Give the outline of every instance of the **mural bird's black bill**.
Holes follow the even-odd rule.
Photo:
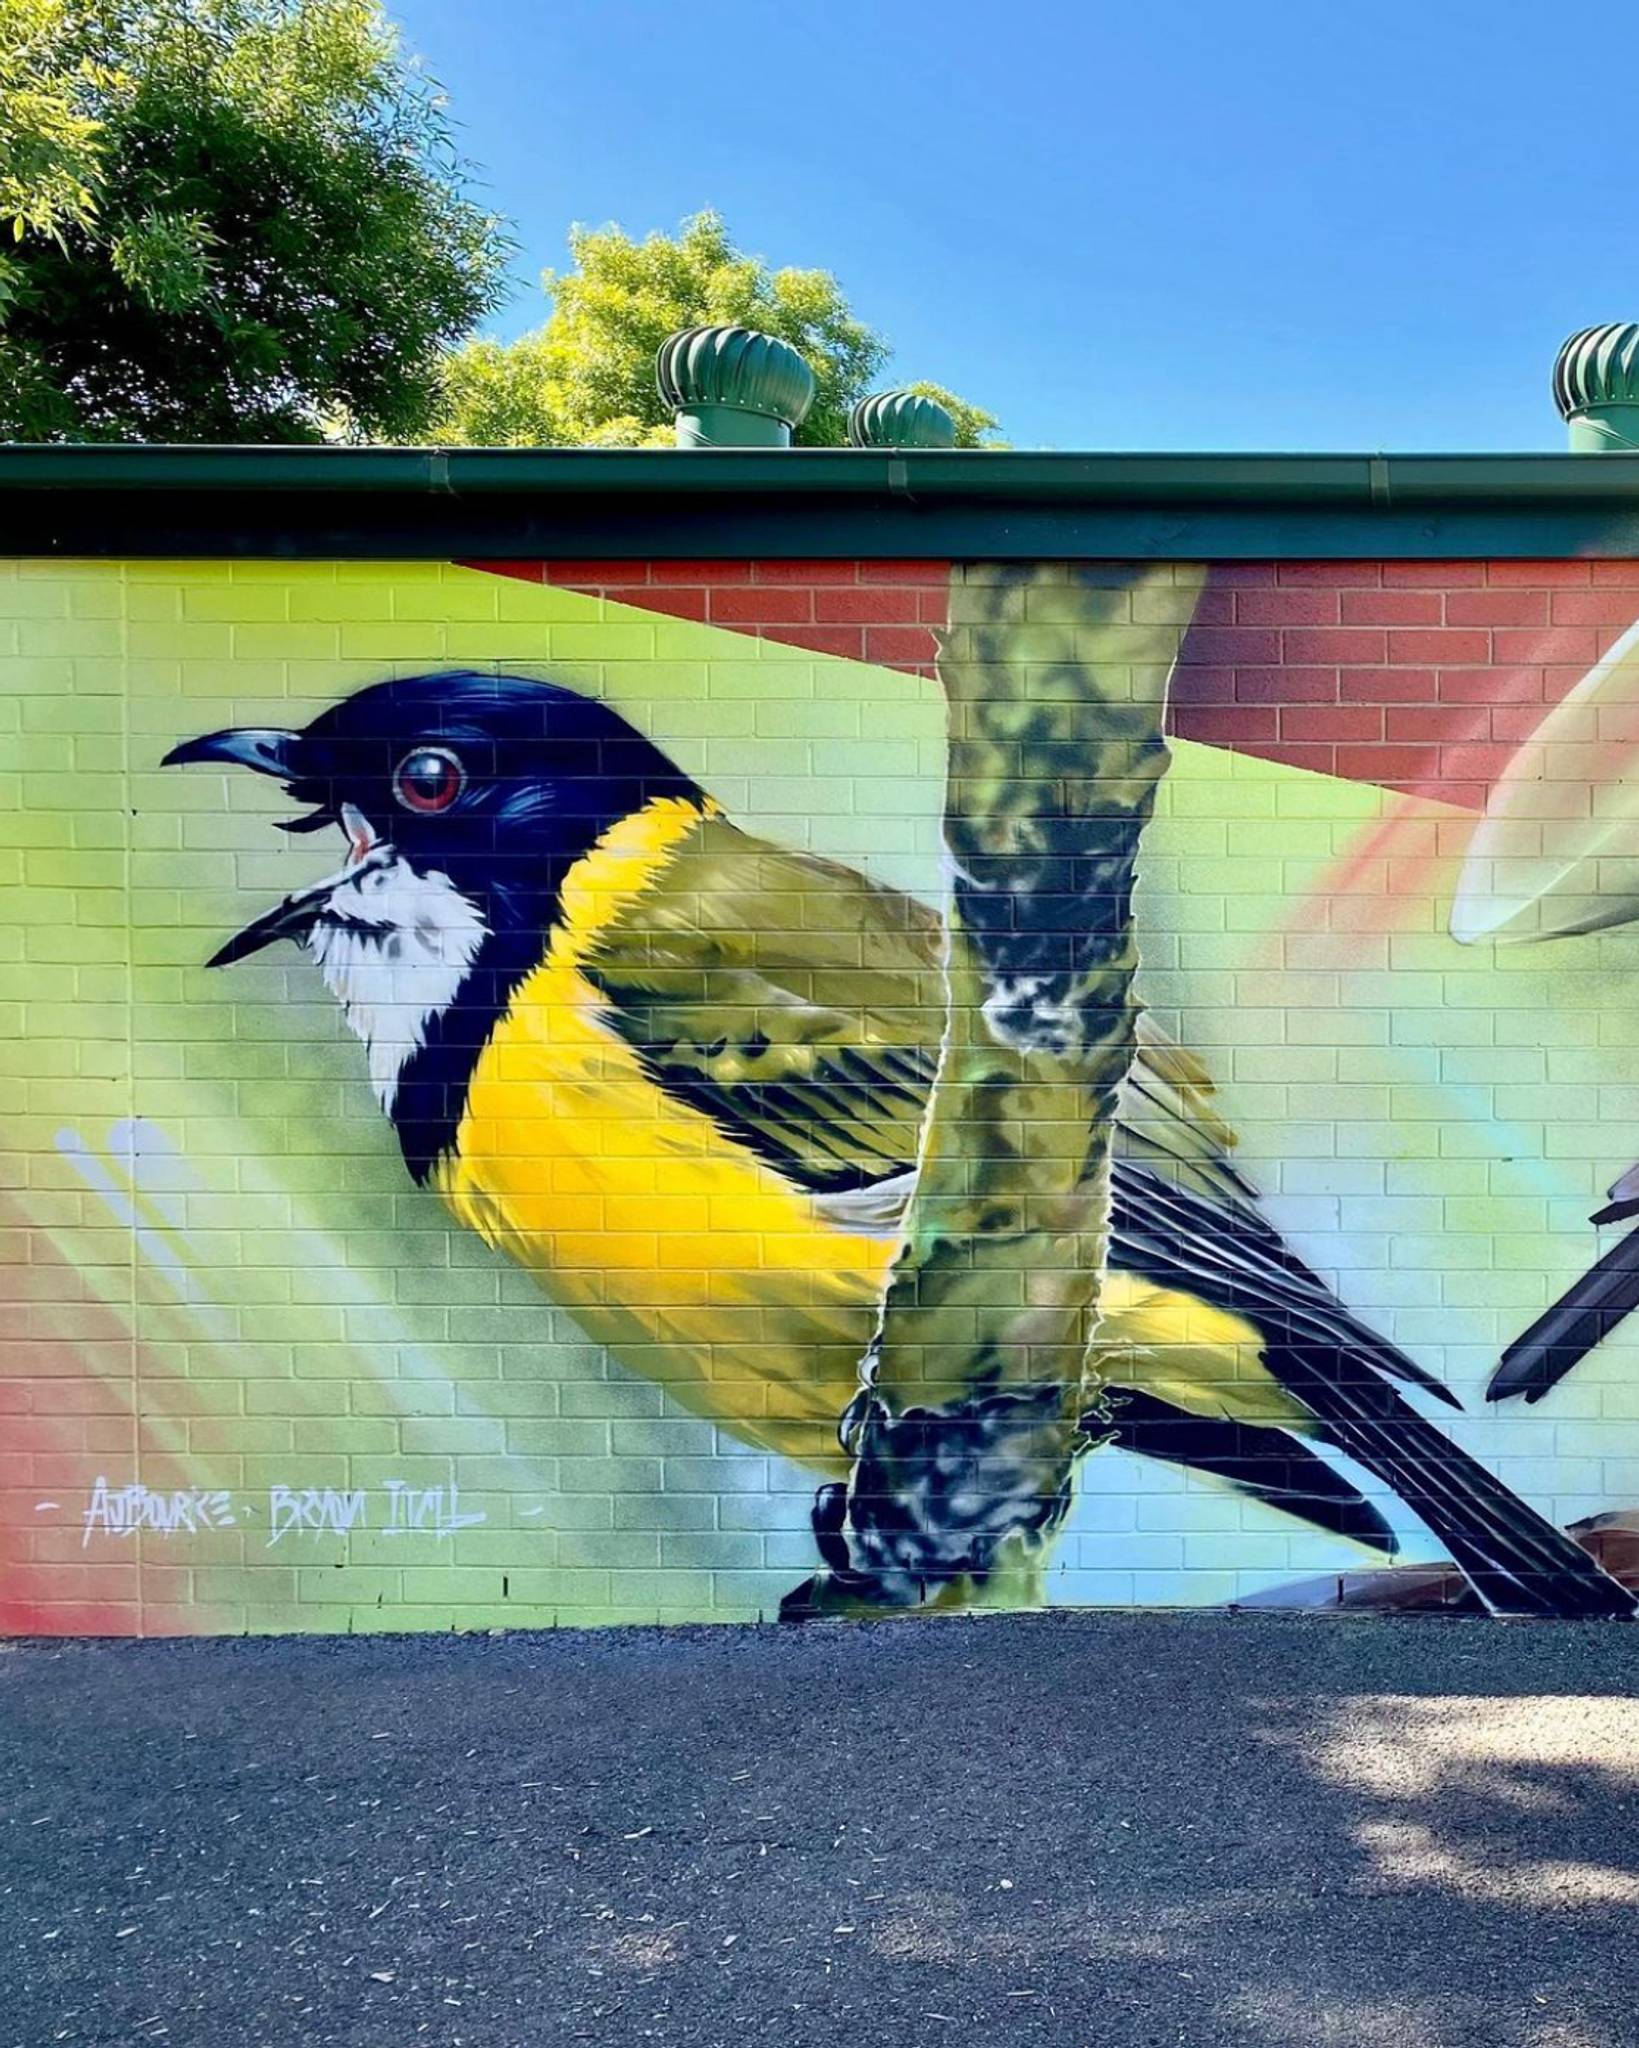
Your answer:
[[[211,968],[224,967],[253,954],[282,939],[304,942],[334,885],[333,879],[320,887],[286,898],[262,916],[240,930],[212,955],[205,965]]]
[[[301,736],[291,731],[278,729],[240,728],[213,732],[179,744],[166,753],[160,765],[165,767],[203,763],[217,763],[248,768],[254,771],[287,780],[296,780],[295,751]]]
[[[1540,1400],[1639,1305],[1639,1231],[1633,1231],[1611,1248],[1552,1306],[1509,1345],[1487,1387],[1486,1399],[1493,1402],[1522,1395],[1528,1404]]]
[[[337,889],[357,880],[372,869],[384,865],[393,858],[393,847],[384,843],[373,848],[367,855],[299,892],[292,893],[229,939],[206,963],[209,968],[227,966],[284,939],[302,943],[331,903]]]

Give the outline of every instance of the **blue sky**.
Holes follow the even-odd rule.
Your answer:
[[[513,334],[542,317],[537,271],[563,259],[567,224],[615,220],[640,233],[714,204],[741,245],[773,260],[837,271],[859,312],[895,343],[897,376],[931,376],[997,412],[1018,447],[1491,449],[1563,446],[1546,383],[1556,345],[1575,326],[1639,315],[1639,236],[1621,52],[1547,0],[1369,0],[1349,8],[1305,0],[988,0],[847,0],[684,9],[643,0],[389,0],[408,40],[444,84],[495,206],[518,224],[520,291],[494,330]]]

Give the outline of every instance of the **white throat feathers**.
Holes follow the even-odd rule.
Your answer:
[[[450,1006],[489,931],[479,908],[441,872],[419,873],[385,847],[337,883],[306,942],[328,988],[342,1005],[349,1026],[366,1047],[371,1082],[384,1111],[391,1113],[404,1065],[424,1042],[428,1024]]]

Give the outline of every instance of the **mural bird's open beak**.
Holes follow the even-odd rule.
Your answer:
[[[162,766],[214,763],[245,767],[296,786],[301,780],[298,752],[302,735],[285,729],[239,728],[214,732],[176,745],[163,757]],[[332,876],[287,897],[226,942],[206,964],[211,967],[227,966],[283,938],[303,942],[340,881],[357,873],[357,862],[345,874]],[[293,821],[285,828],[304,830],[330,821],[330,814],[323,809],[312,819]]]

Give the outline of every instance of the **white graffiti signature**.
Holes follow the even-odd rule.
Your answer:
[[[392,1478],[383,1483],[374,1516],[368,1489],[300,1488],[277,1483],[268,1488],[265,1513],[266,1547],[272,1548],[291,1535],[309,1534],[345,1536],[355,1529],[377,1527],[382,1534],[446,1537],[488,1521],[486,1510],[462,1508],[458,1484],[424,1486]],[[97,1535],[127,1538],[144,1529],[169,1538],[238,1526],[242,1515],[259,1512],[236,1504],[229,1491],[192,1488],[158,1492],[139,1482],[114,1487],[99,1474],[82,1515],[82,1549]]]
[[[362,1489],[342,1491],[331,1489],[296,1489],[276,1484],[269,1489],[267,1547],[274,1547],[284,1536],[294,1532],[345,1534],[356,1526],[367,1525],[367,1495]]]
[[[167,1536],[237,1526],[232,1501],[228,1492],[185,1488],[166,1493],[152,1490],[139,1482],[111,1489],[105,1476],[98,1476],[83,1516],[82,1548],[88,1546],[94,1532],[128,1538],[144,1528]]]

